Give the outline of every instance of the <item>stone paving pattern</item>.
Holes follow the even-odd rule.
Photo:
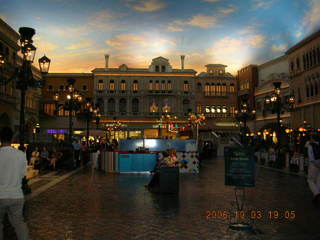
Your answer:
[[[297,176],[288,175],[266,169],[257,168],[257,176],[256,187],[247,188],[248,209],[265,213],[263,218],[252,222],[255,232],[241,232],[228,229],[228,219],[221,217],[207,219],[207,211],[227,211],[232,214],[234,207],[234,191],[233,187],[224,186],[224,163],[222,159],[218,160],[213,159],[204,163],[199,175],[185,174],[180,176],[180,192],[177,196],[173,195],[162,195],[150,193],[144,186],[150,180],[150,175],[106,174],[88,169],[81,171],[27,202],[26,215],[31,234],[32,240],[110,240],[133,239],[194,240],[201,239],[238,240],[243,239],[266,240],[316,240],[320,239],[320,209],[315,208],[311,202],[312,197],[305,178]],[[295,211],[295,219],[291,220],[283,219],[268,219],[268,210],[278,210],[281,214],[286,210]],[[6,240],[15,240],[14,235],[10,229],[5,228]]]

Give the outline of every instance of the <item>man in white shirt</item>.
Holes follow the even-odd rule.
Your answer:
[[[11,144],[13,133],[11,129],[7,127],[1,128],[0,135],[1,146],[0,149],[0,240],[4,240],[3,237],[3,220],[6,212],[7,213],[10,221],[15,230],[18,240],[28,240],[28,229],[23,217],[24,196],[22,190],[22,178],[26,175],[27,161],[25,154],[21,151],[11,147]]]
[[[312,192],[314,197],[313,201],[316,205],[320,203],[320,159],[314,155],[316,155],[312,146],[314,144],[320,145],[319,144],[319,143],[315,141],[312,135],[311,134],[310,140],[306,142],[305,146],[307,149],[309,162],[308,175],[307,181]]]

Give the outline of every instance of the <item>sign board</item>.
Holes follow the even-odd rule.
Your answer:
[[[253,149],[249,148],[239,147],[225,147],[224,151],[225,161],[225,185],[229,186],[246,187],[251,187],[255,186],[255,168],[254,153]]]

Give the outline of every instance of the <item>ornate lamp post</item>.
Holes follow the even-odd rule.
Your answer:
[[[203,123],[205,120],[206,119],[204,114],[197,114],[189,112],[188,120],[192,126],[196,126],[196,141],[198,144],[199,134],[199,125],[203,124]]]
[[[84,110],[83,113],[85,114],[86,118],[86,143],[88,147],[89,145],[89,124],[92,118],[95,117],[96,123],[98,128],[99,121],[101,116],[99,112],[99,108],[96,104],[96,106],[93,106],[93,103],[92,103],[90,98],[88,98],[87,97],[86,102],[84,106]]]
[[[75,79],[69,79],[67,80],[68,84],[68,92],[66,96],[66,98],[67,98],[62,107],[65,110],[69,111],[69,136],[68,140],[70,145],[72,144],[73,128],[73,111],[75,112],[80,111],[83,98],[81,94],[74,88]],[[53,97],[54,100],[57,104],[59,100],[59,95],[60,94],[56,93]]]
[[[247,102],[247,99],[243,99],[241,104],[239,110],[236,110],[235,113],[236,120],[243,124],[243,127],[240,127],[241,141],[243,144],[247,144],[246,138],[247,128],[247,121],[255,118],[256,111],[254,109],[250,109]]]
[[[22,66],[17,68],[13,76],[9,78],[5,78],[4,76],[0,76],[0,85],[4,85],[8,83],[13,80],[16,80],[16,88],[20,90],[20,99],[21,97],[20,106],[20,114],[19,139],[20,149],[24,149],[25,135],[25,99],[28,88],[42,88],[44,81],[44,76],[49,70],[51,60],[45,56],[39,59],[39,63],[40,71],[43,75],[42,79],[38,80],[34,79],[32,72],[32,63],[33,63],[36,51],[36,47],[32,44],[33,42],[32,38],[36,31],[32,28],[24,27],[19,28],[20,38],[20,49],[23,57],[22,60]],[[1,73],[4,72],[4,67],[6,63],[4,54],[0,52],[0,69]]]
[[[270,112],[277,115],[277,122],[276,126],[277,140],[277,162],[279,165],[280,161],[279,159],[282,137],[282,133],[281,120],[280,116],[285,110],[291,112],[294,108],[295,98],[292,94],[284,98],[280,96],[281,92],[281,82],[273,82],[274,87],[274,91],[272,95],[270,96],[266,96],[265,98],[264,105],[264,109],[263,113],[265,114],[268,112]]]

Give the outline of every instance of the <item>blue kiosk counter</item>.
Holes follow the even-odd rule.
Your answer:
[[[171,148],[177,149],[177,159],[179,163],[179,169],[180,173],[199,173],[199,163],[196,142],[195,140],[149,139],[127,139],[125,140],[120,140],[119,145],[119,152],[102,151],[100,154],[99,163],[99,169],[100,169],[106,172],[127,173],[150,173],[154,168],[156,164],[158,156],[158,153]],[[149,150],[146,152],[137,152],[138,149],[142,149]]]

